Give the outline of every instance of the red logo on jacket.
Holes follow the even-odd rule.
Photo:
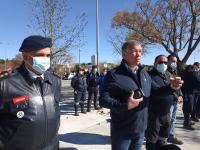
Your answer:
[[[12,104],[17,104],[28,100],[30,98],[27,96],[19,96],[21,97],[13,98],[12,102],[14,103]]]

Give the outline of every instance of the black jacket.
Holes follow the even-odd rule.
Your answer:
[[[189,66],[183,71],[182,75],[182,79],[183,77],[184,83],[182,89],[183,93],[186,94],[190,94],[199,93],[200,95],[200,71],[195,71],[193,67],[194,66]]]
[[[150,76],[151,76],[152,82],[151,97],[149,105],[149,111],[153,112],[158,115],[164,115],[170,112],[170,108],[173,103],[175,97],[174,94],[175,90],[172,89],[169,84],[169,76],[166,75],[168,74],[161,75],[157,70],[153,69],[153,70],[149,72]]]
[[[82,92],[87,90],[87,85],[85,76],[80,74],[77,74],[72,78],[71,85],[74,89],[76,91],[81,91]]]
[[[93,87],[98,87],[99,77],[99,73],[98,72],[94,73],[95,72],[90,72],[87,76],[87,82],[88,88]]]
[[[60,112],[59,108],[60,94],[60,88],[61,84],[60,79],[50,72],[46,72],[44,75],[43,88],[43,93],[42,95],[39,86],[40,85],[35,83],[35,79],[33,79],[29,76],[28,72],[23,64],[21,66],[8,76],[2,80],[0,82],[0,140],[4,145],[4,150],[37,150],[41,149],[54,150],[58,142],[57,135],[59,127],[60,121]]]
[[[121,132],[129,134],[136,133],[142,133],[146,129],[147,119],[147,108],[150,94],[151,84],[151,80],[147,72],[141,67],[139,67],[137,72],[138,76],[132,72],[132,71],[124,60],[122,60],[121,65],[109,71],[105,78],[105,80],[102,94],[100,98],[100,105],[107,108],[111,109],[111,127]],[[139,104],[139,106],[131,110],[128,110],[128,105],[127,101],[132,91],[139,89],[140,87],[143,91],[144,95],[143,97],[143,101]],[[137,84],[135,78],[140,78],[140,80],[139,84]]]

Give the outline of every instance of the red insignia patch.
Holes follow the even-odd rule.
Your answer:
[[[19,96],[21,97],[13,98],[12,102],[14,103],[12,104],[17,104],[28,100],[30,98],[27,96]]]

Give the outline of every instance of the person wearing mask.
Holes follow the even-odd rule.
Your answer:
[[[90,112],[91,110],[91,102],[93,96],[94,98],[94,106],[95,110],[99,110],[98,99],[98,94],[99,88],[98,84],[99,78],[99,73],[97,71],[97,67],[98,66],[94,65],[93,64],[91,72],[90,72],[87,77],[87,81],[88,89],[87,87],[88,92],[88,96],[87,111]]]
[[[61,83],[60,79],[56,75],[46,70],[49,69],[50,65],[51,48],[52,44],[51,40],[52,39],[36,35],[25,38],[19,50],[22,54],[23,58],[23,61],[19,68],[15,70],[7,76],[0,80],[0,150],[55,150],[59,149],[58,131],[60,122],[60,115],[59,102],[61,98],[60,93],[61,87]]]
[[[175,132],[176,115],[177,111],[177,103],[182,103],[183,101],[182,95],[183,97],[183,95],[180,89],[175,92],[174,93],[174,101],[172,103],[170,110],[170,115],[171,119],[169,132],[169,136],[167,140],[170,143],[181,145],[184,143],[179,139],[176,137]],[[174,55],[169,55],[168,58],[168,66],[167,70],[166,74],[167,73],[169,77],[174,77],[178,76],[177,71],[177,57]]]
[[[144,139],[144,131],[146,130],[148,111],[148,104],[150,96],[152,83],[149,75],[140,63],[142,55],[142,46],[139,41],[131,40],[125,42],[122,47],[122,60],[120,65],[115,68],[110,70],[107,74],[105,78],[102,94],[100,96],[100,106],[111,109],[111,117],[111,140],[112,150],[141,150]],[[170,85],[177,88],[180,86],[178,81],[175,79],[170,81]]]
[[[166,56],[164,55],[159,55],[155,58],[154,65],[154,69],[148,73],[151,76],[152,82],[151,94],[150,99],[149,106],[148,121],[146,133],[146,149],[149,150],[159,150],[162,146],[166,144],[166,139],[167,141],[169,131],[171,118],[170,115],[170,109],[173,103],[175,98],[174,93],[178,90],[179,90],[182,85],[183,81],[182,82],[181,77],[172,77],[168,76],[167,71],[167,66],[168,60]],[[178,87],[175,87],[171,84],[172,80],[176,80],[177,86]]]
[[[195,130],[194,125],[193,127],[194,123],[192,120],[191,116],[194,111],[194,106],[196,99],[196,89],[198,89],[200,85],[200,72],[196,69],[195,65],[188,65],[184,71],[183,70],[182,77],[185,83],[184,84],[182,89],[184,97],[183,100],[183,108],[184,120],[183,127],[186,129],[191,130]]]
[[[78,106],[80,103],[81,109],[81,113],[86,113],[86,111],[84,107],[84,103],[86,99],[86,94],[87,86],[86,79],[84,75],[84,69],[80,67],[78,67],[76,73],[76,75],[72,78],[71,85],[74,89],[74,104],[75,112],[75,116],[79,116],[78,110]]]

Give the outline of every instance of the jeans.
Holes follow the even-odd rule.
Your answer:
[[[169,133],[169,140],[171,138],[175,138],[175,126],[176,120],[177,106],[177,102],[174,102],[170,109],[170,117],[171,119]]]
[[[144,133],[137,133],[130,135],[132,134],[126,135],[128,134],[123,134],[121,131],[121,133],[115,130],[111,129],[111,136],[112,150],[140,150],[142,149],[142,145],[144,140]]]

